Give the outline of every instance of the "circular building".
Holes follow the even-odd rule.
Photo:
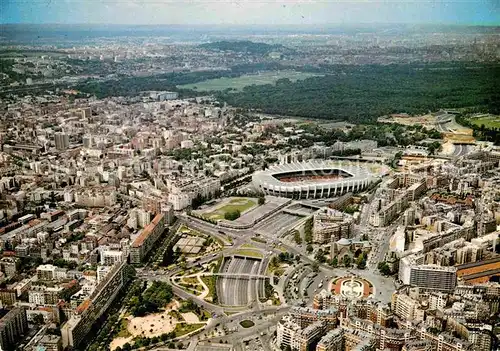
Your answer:
[[[323,198],[327,198],[342,195],[349,192],[357,192],[365,189],[378,179],[366,168],[360,165],[344,165],[337,162],[325,160],[313,160],[307,162],[286,164],[274,166],[266,170],[258,172],[253,175],[252,181],[254,186],[265,194],[296,199]]]

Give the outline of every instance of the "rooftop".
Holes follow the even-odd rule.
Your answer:
[[[132,247],[136,248],[140,247],[149,236],[164,216],[164,214],[157,214],[149,225],[145,227],[141,233],[135,240],[132,245]]]

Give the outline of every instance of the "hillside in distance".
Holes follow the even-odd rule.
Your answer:
[[[256,54],[267,54],[271,52],[289,52],[293,50],[279,44],[272,44],[274,45],[258,42],[254,42],[246,40],[242,41],[218,41],[210,43],[201,44],[199,47],[207,50],[228,51],[243,53]]]

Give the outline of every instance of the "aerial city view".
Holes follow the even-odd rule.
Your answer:
[[[192,351],[500,351],[500,9],[498,1],[322,0],[301,1],[41,0],[2,0],[0,6],[0,350],[59,351],[185,350]]]

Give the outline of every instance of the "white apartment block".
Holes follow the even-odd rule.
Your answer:
[[[123,252],[122,251],[114,250],[104,250],[102,251],[101,252],[101,263],[102,265],[111,266],[119,262],[123,262],[126,258]]]
[[[38,280],[59,280],[66,279],[67,274],[67,270],[50,264],[45,264],[47,265],[41,265],[37,267],[36,272]]]
[[[192,200],[199,196],[207,198],[211,196],[216,192],[220,190],[221,186],[219,179],[211,179],[200,178],[193,180],[188,180],[181,182],[170,184],[170,192],[167,200],[173,205],[173,209],[177,211],[181,210],[191,205]]]

